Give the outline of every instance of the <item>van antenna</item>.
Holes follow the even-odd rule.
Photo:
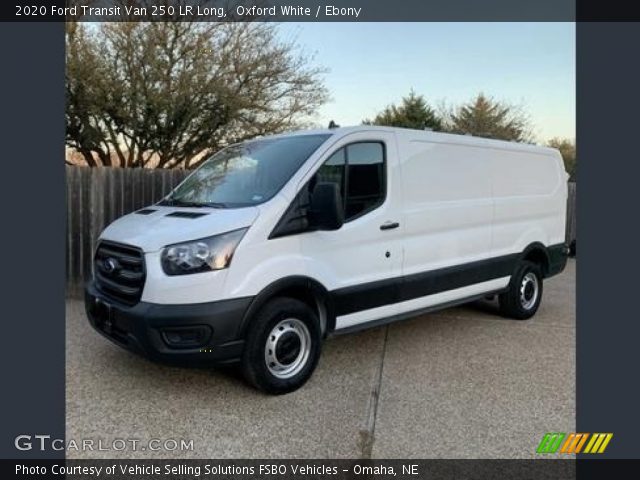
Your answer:
[[[332,120],[331,120],[328,126],[328,129],[335,129],[341,127],[337,124]]]

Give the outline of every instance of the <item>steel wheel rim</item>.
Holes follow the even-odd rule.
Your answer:
[[[264,355],[267,368],[270,374],[278,378],[284,379],[293,377],[301,371],[305,366],[310,355],[311,345],[311,337],[308,328],[301,320],[293,318],[289,318],[279,322],[271,331],[266,340]]]
[[[528,272],[523,278],[521,284],[519,293],[520,295],[520,302],[523,309],[528,310],[532,309],[538,300],[539,294],[539,282],[537,276],[532,272]]]

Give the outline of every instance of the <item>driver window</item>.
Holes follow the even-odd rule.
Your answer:
[[[339,185],[346,221],[359,217],[378,207],[383,201],[385,197],[385,165],[384,145],[379,142],[358,142],[346,146],[336,151],[319,169],[309,183],[309,192],[311,193],[318,182],[332,182]]]
[[[328,182],[335,183],[339,185],[340,194],[344,205],[345,177],[345,169],[346,165],[345,156],[345,149],[343,148],[330,155],[331,156],[318,170],[309,184],[309,191],[312,192],[316,184]]]

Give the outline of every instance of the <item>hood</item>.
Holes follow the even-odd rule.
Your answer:
[[[250,207],[235,209],[211,208],[190,208],[170,207],[153,205],[119,218],[107,227],[101,234],[100,239],[108,240],[139,247],[145,252],[154,252],[168,245],[207,237],[250,226],[258,216],[258,208]]]

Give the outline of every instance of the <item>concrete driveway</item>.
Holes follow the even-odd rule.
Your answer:
[[[523,322],[506,320],[496,315],[491,305],[475,305],[451,309],[359,333],[331,338],[327,341],[317,371],[304,388],[286,396],[269,397],[247,387],[234,372],[181,369],[157,365],[117,348],[93,331],[85,318],[82,301],[67,301],[67,326],[66,415],[67,441],[100,440],[110,449],[114,439],[138,439],[143,446],[148,439],[193,439],[193,450],[133,451],[68,451],[68,458],[524,458],[535,457],[535,450],[545,431],[575,431],[575,261],[570,260],[564,273],[546,282],[542,306],[534,319]]]

